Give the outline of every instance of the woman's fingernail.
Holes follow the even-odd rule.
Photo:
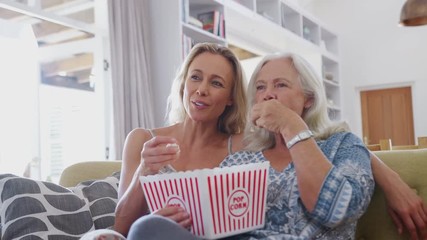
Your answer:
[[[175,143],[171,143],[173,144],[168,144],[167,143],[166,148],[172,148],[176,149],[176,152],[179,153],[180,151],[179,145]]]
[[[178,148],[179,150],[179,145],[175,143],[170,143],[166,145],[166,148]]]

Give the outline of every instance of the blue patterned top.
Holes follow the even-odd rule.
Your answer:
[[[364,213],[370,201],[374,188],[374,182],[372,174],[369,153],[359,138],[352,133],[342,132],[333,135],[326,140],[317,141],[318,145],[325,155],[333,165],[323,184],[314,210],[311,214],[306,210],[300,198],[297,182],[297,177],[293,163],[290,163],[281,173],[270,167],[269,172],[269,181],[266,210],[266,222],[264,228],[256,230],[237,236],[240,239],[287,239],[291,240],[298,239],[354,239],[357,219]],[[221,167],[226,166],[264,161],[268,161],[261,152],[254,152],[242,151],[230,155],[221,163]]]

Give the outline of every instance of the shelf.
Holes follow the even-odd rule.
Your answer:
[[[332,105],[328,105],[328,107],[327,108],[333,111],[341,111],[339,107]]]
[[[325,91],[328,103],[328,105],[332,106],[336,106],[338,109],[340,105],[341,107],[340,98],[340,88],[338,87],[329,87],[325,85]]]
[[[303,28],[302,30],[303,34],[303,38],[316,45],[319,45],[320,39],[320,33],[319,26],[311,20],[303,16]]]
[[[324,56],[322,56],[322,77],[326,79],[327,80],[332,81],[338,84],[339,84],[339,65],[336,61]]]
[[[220,2],[211,0],[185,0],[188,1],[189,13],[192,16],[197,18],[197,16],[198,14],[210,11],[218,11],[222,13],[223,13],[223,6]]]
[[[292,32],[298,36],[302,36],[302,19],[300,14],[299,13],[289,6],[283,3],[281,3],[281,26],[286,29]]]
[[[332,53],[336,55],[338,54],[338,37],[334,34],[322,27],[321,28],[320,32],[321,38],[321,40],[320,47],[326,51]]]
[[[277,24],[280,24],[281,19],[280,18],[280,13],[279,2],[276,0],[264,0],[262,1],[256,1],[256,12],[263,17]]]
[[[339,86],[340,88],[339,83],[326,79],[323,79],[323,81],[325,85],[325,87],[334,87],[339,88]]]
[[[211,42],[226,46],[227,46],[227,42],[225,38],[225,28],[224,9],[222,1],[204,0],[181,0],[182,12],[183,16],[181,18],[182,40],[181,45],[182,51],[182,59],[184,59],[190,51],[194,44],[202,42]]]
[[[338,60],[338,37],[336,35],[307,12],[288,0],[234,0],[232,1],[224,1],[224,11],[228,11],[231,13],[226,13],[227,27],[231,27],[232,32],[227,29],[227,32],[242,34],[248,34],[245,36],[255,36],[252,34],[257,34],[258,38],[268,38],[270,39],[257,40],[266,42],[273,41],[277,43],[268,45],[274,46],[276,44],[288,45],[290,49],[304,45],[302,48],[312,48],[310,51],[314,48],[323,55],[337,62]],[[277,37],[273,34],[263,34],[272,29],[259,19],[260,17],[280,26],[290,33],[294,34],[298,38],[287,37],[285,44]],[[284,36],[283,31],[278,30],[275,34]],[[305,41],[310,44],[302,44],[301,41]],[[269,30],[261,29],[268,26]],[[258,17],[253,17],[255,12]],[[242,26],[246,26],[244,30]],[[297,42],[297,44],[292,43]]]
[[[341,113],[340,109],[332,106],[333,107],[328,107],[328,114],[329,118],[333,121],[339,121],[341,118]]]
[[[216,35],[221,37],[225,37],[225,28],[224,9],[223,5],[216,1],[208,0],[184,0],[183,5],[184,4],[183,8],[189,10],[184,10],[184,13],[188,12],[188,16],[184,17],[184,23],[189,23],[190,18],[195,22],[197,22],[205,28],[205,30],[210,32]]]
[[[193,43],[208,42],[214,42],[225,46],[227,45],[227,41],[223,38],[222,38],[204,30],[190,24],[186,23],[182,23],[182,26],[183,34],[189,37],[193,40]]]
[[[256,11],[255,4],[255,2],[253,2],[257,0],[234,0],[234,2],[235,2],[253,11]]]
[[[326,96],[328,100],[328,104],[336,107],[330,107],[333,109],[337,110],[341,104],[341,98],[340,94],[341,94],[339,74],[339,66],[338,62],[324,56],[322,56],[322,73],[323,81],[325,89]]]

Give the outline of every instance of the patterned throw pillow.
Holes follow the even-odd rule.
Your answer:
[[[0,176],[0,215],[2,228],[1,231],[1,238],[6,240],[15,238],[24,239],[78,239],[87,232],[94,229],[94,227],[88,203],[82,198],[67,189],[52,183],[40,181],[19,177],[9,174],[4,174]]]
[[[119,173],[116,173],[111,176],[101,180],[83,182],[72,188],[65,188],[56,184],[19,177],[9,174],[0,174],[0,238],[5,240],[17,238],[22,239],[40,239],[59,240],[78,239],[86,233],[92,230],[111,227],[114,222],[114,211],[117,200],[117,190],[119,179]]]
[[[115,209],[117,202],[117,195],[120,173],[121,172],[116,172],[111,176],[104,179],[100,180],[85,181],[70,189],[78,195],[84,197],[89,204],[90,211],[94,222],[95,229],[103,229],[112,227],[114,223]]]

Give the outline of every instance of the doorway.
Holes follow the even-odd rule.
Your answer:
[[[360,91],[362,114],[363,135],[365,144],[378,144],[380,139],[391,139],[394,146],[395,145],[411,145],[415,144],[414,135],[414,131],[412,99],[412,90],[410,86],[404,87],[364,91]]]

